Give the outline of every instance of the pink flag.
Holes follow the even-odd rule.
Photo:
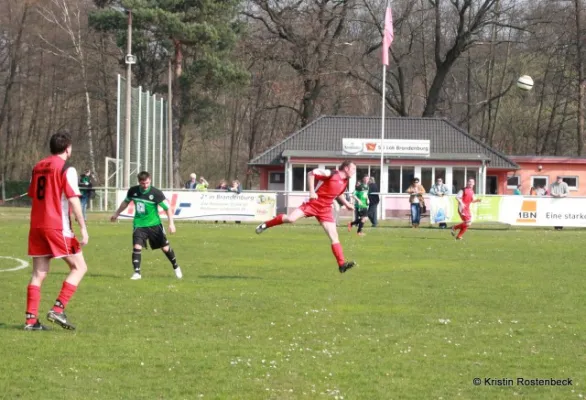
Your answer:
[[[394,37],[391,7],[386,7],[385,17],[384,32],[382,46],[382,63],[387,66],[389,65],[389,53],[392,42]]]

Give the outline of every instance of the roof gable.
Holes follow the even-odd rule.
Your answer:
[[[248,164],[255,165],[279,164],[281,155],[285,150],[292,151],[310,151],[322,153],[328,152],[339,157],[345,157],[342,153],[342,138],[381,139],[381,117],[345,116],[322,116],[253,159]],[[385,118],[385,139],[430,140],[431,150],[430,160],[435,157],[444,158],[448,154],[453,155],[454,159],[458,159],[458,155],[483,154],[489,159],[491,168],[517,169],[518,165],[504,155],[484,144],[447,120],[439,118],[407,118]]]

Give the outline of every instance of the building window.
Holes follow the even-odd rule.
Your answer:
[[[388,168],[388,193],[401,193],[401,166],[393,166]]]
[[[307,180],[307,174],[314,169],[319,167],[315,165],[296,164],[292,166],[292,191],[308,191]]]
[[[507,177],[507,189],[516,189],[520,183],[520,176],[511,176]]]
[[[305,165],[293,165],[292,170],[292,190],[295,191],[302,191],[304,190],[306,174],[305,173]]]
[[[464,168],[453,168],[452,179],[452,193],[458,193],[461,188],[465,187],[466,183],[466,169]],[[445,183],[448,184],[448,182]]]
[[[360,165],[362,166],[357,166],[356,179],[357,182],[361,182],[364,176],[374,177],[377,184],[380,182],[380,166],[366,166]]]
[[[452,193],[456,193],[467,185],[467,181],[474,178],[475,182],[474,192],[478,194],[482,183],[478,181],[478,168],[472,167],[453,167],[452,184]]]
[[[532,176],[531,179],[531,186],[536,189],[543,187],[543,188],[547,188],[549,185],[549,177],[547,176]]]
[[[401,184],[402,190],[400,192],[405,193],[411,184],[411,182],[415,176],[415,168],[413,167],[407,167],[403,166],[401,172],[402,183]]]
[[[565,183],[566,182],[570,190],[578,190],[578,177],[576,176],[563,176],[562,179]]]
[[[284,172],[270,172],[269,177],[269,183],[274,184],[283,184],[285,175]]]
[[[424,189],[428,192],[433,184],[432,178],[433,172],[433,168],[427,167],[422,167],[421,169],[421,173],[420,182]]]

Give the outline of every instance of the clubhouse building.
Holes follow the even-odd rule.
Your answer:
[[[531,186],[547,186],[554,182],[557,175],[561,175],[576,195],[586,195],[586,186],[581,190],[579,183],[583,175],[586,180],[586,159],[561,157],[521,156],[507,156],[476,139],[450,121],[439,118],[385,118],[384,140],[381,147],[381,118],[360,116],[322,116],[248,162],[250,166],[257,169],[260,174],[260,189],[284,193],[278,197],[279,212],[286,212],[298,206],[308,198],[307,173],[314,168],[334,169],[345,159],[352,159],[357,164],[357,173],[350,183],[352,189],[357,178],[367,175],[374,177],[383,196],[381,218],[403,215],[408,208],[405,192],[413,177],[418,177],[427,192],[438,177],[442,179],[453,194],[465,185],[467,178],[476,178],[476,192],[480,195],[510,195],[520,183],[522,193],[527,195]]]

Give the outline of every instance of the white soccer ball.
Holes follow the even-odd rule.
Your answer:
[[[516,83],[518,88],[522,90],[527,91],[531,90],[534,84],[533,80],[530,76],[526,75],[525,75],[518,77],[517,83]]]

